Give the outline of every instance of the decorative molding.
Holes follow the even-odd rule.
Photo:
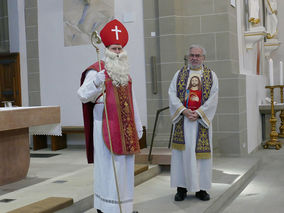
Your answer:
[[[259,27],[253,28],[248,31],[246,31],[244,32],[244,36],[246,44],[246,49],[252,49],[254,45],[257,41],[259,41],[265,37],[266,35],[265,28],[261,26],[262,27]]]
[[[265,41],[264,44],[264,54],[266,58],[269,58],[272,52],[279,48],[279,47],[281,44],[281,42],[277,39],[267,39],[266,43]]]

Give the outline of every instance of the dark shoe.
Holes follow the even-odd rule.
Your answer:
[[[138,211],[134,211],[131,213],[138,213]]]
[[[177,192],[175,196],[175,201],[182,201],[186,198],[187,194],[187,189],[186,188],[178,187],[177,190]]]
[[[200,190],[200,191],[195,193],[195,196],[201,200],[203,201],[207,201],[210,200],[210,196],[206,191],[202,190]]]
[[[99,213],[103,213],[101,210],[97,209],[97,212]]]

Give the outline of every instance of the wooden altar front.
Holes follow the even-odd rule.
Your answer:
[[[52,106],[48,107],[42,106],[44,107],[22,107],[0,108],[0,176],[0,186],[6,184],[14,182],[25,178],[28,172],[30,161],[29,136],[29,127],[43,125],[60,123],[60,107],[56,106]]]

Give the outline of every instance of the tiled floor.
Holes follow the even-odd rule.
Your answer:
[[[213,174],[213,183],[212,188],[209,192],[212,198],[210,201],[201,201],[195,197],[193,192],[188,193],[187,199],[181,202],[174,202],[174,196],[177,190],[170,187],[170,177],[169,172],[165,172],[146,182],[140,185],[135,188],[134,209],[140,212],[154,213],[158,212],[169,213],[175,212],[179,213],[194,212],[212,212],[221,205],[226,204],[226,196],[228,197],[232,196],[232,192],[231,188],[241,186],[245,174],[254,167],[256,168],[256,159],[246,158],[247,159],[233,158],[219,158],[215,160]]]
[[[260,213],[264,212],[281,213],[284,206],[283,202],[284,198],[282,194],[284,190],[284,147],[280,150],[262,150],[256,153],[255,157],[245,158],[221,158],[219,157],[214,159],[213,181],[213,186],[210,192],[212,199],[207,202],[200,201],[194,197],[194,193],[189,193],[187,199],[182,202],[173,202],[175,189],[170,188],[170,182],[169,171],[164,172],[157,176],[135,187],[134,209],[139,211],[139,213],[155,213],[160,212],[167,213],[178,212],[176,213],[191,212],[221,212],[218,210],[227,203],[230,199],[249,178],[245,176],[252,175],[257,166],[257,159],[262,158],[262,163],[256,176],[244,191],[223,211],[226,213],[247,212],[251,213],[256,212]],[[49,149],[36,151],[31,153],[38,154],[60,154],[55,156],[47,158],[40,157],[32,157],[30,168],[27,178],[21,181],[11,184],[0,186],[0,201],[11,201],[9,202],[0,202],[0,212],[6,212],[10,210],[47,197],[48,196],[55,196],[72,197],[75,203],[87,197],[91,197],[92,193],[93,170],[91,165],[86,164],[85,150],[81,149],[67,149],[51,152]],[[77,209],[72,212],[81,213]],[[96,211],[94,210],[89,210],[88,213]]]
[[[80,196],[83,196],[92,193],[92,187],[84,186],[84,182],[91,184],[93,175],[92,169],[92,165],[88,165],[86,162],[85,153],[85,149],[65,149],[53,152],[48,149],[36,151],[31,151],[32,154],[60,154],[55,156],[46,158],[40,157],[31,157],[30,162],[30,166],[27,178],[20,181],[2,186],[0,186],[0,201],[4,199],[16,199],[8,203],[0,202],[0,212],[2,213],[28,204],[45,198],[49,196],[59,196],[66,197],[70,196],[74,198],[75,201],[81,199]],[[68,182],[61,182],[66,181]]]
[[[284,148],[278,150],[262,150],[255,154],[262,158],[262,163],[260,168],[256,176],[250,183],[242,192],[224,211],[224,213],[237,213],[241,212],[254,213],[283,213],[284,211]]]

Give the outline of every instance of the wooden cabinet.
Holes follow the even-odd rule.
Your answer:
[[[3,54],[4,53],[0,54],[0,106],[3,106],[3,101],[13,101],[13,105],[20,106],[22,105],[21,100],[21,92],[20,67],[19,54],[17,53],[9,53]]]

